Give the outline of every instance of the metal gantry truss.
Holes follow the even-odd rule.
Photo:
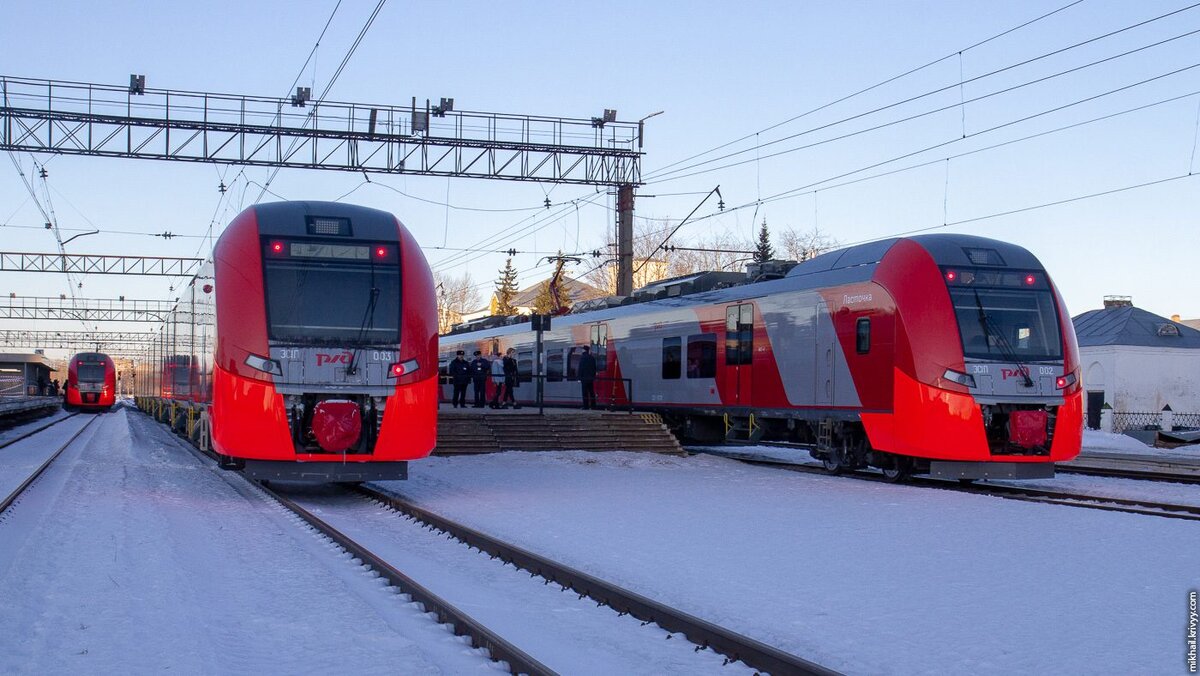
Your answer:
[[[637,122],[617,122],[614,115],[589,119],[455,111],[442,106],[398,106],[242,96],[0,76],[0,148],[34,152],[403,174],[414,174],[597,185],[640,185],[641,125]]]
[[[127,322],[162,322],[174,306],[174,301],[126,299],[78,299],[47,297],[24,297],[11,295],[7,297],[0,297],[0,319],[51,320],[80,320],[88,322],[114,321]]]
[[[83,274],[110,274],[164,276],[194,276],[205,260],[200,258],[75,254],[0,252],[0,271],[33,272],[57,272]]]
[[[70,349],[105,349],[111,346],[122,346],[127,349],[122,351],[128,353],[136,352],[140,347],[151,344],[156,334],[149,332],[111,332],[0,330],[0,346],[7,347]]]

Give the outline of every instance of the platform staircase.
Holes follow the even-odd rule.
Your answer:
[[[438,445],[434,455],[450,455],[497,452],[511,450],[539,451],[556,450],[579,450],[602,451],[613,450],[684,454],[682,447],[657,414],[584,411],[540,415],[536,413],[491,413],[469,409],[465,411],[439,411]]]

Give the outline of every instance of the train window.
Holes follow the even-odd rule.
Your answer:
[[[568,349],[567,364],[567,381],[578,381],[578,370],[579,360],[582,353],[580,347],[572,347]]]
[[[870,318],[864,318],[857,319],[856,326],[856,351],[859,355],[868,353],[870,349],[871,323]]]
[[[606,370],[607,346],[608,329],[607,325],[602,324],[598,324],[591,327],[590,332],[590,342],[592,347],[591,351],[596,360],[596,367],[598,372]]]
[[[715,377],[716,369],[716,359],[717,343],[716,334],[707,333],[688,336],[687,343],[687,378],[710,378]]]
[[[263,264],[269,337],[274,340],[298,344],[394,344],[398,341],[401,298],[400,271],[398,265],[375,265],[373,258],[364,262],[336,259],[276,259],[265,257]]]
[[[518,382],[531,382],[533,373],[533,352],[529,350],[517,352]]]
[[[752,363],[753,351],[753,305],[747,303],[728,307],[726,321],[726,365],[748,365]]]
[[[664,380],[675,379],[679,379],[681,375],[681,338],[675,337],[670,338],[664,338],[662,342],[662,377]]]
[[[563,351],[560,349],[554,349],[547,352],[547,376],[546,380],[549,382],[562,382],[564,375],[564,366]]]

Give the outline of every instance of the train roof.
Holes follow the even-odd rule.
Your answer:
[[[939,233],[900,238],[891,238],[852,246],[822,254],[794,266],[783,278],[732,285],[717,289],[640,301],[632,299],[616,306],[557,317],[552,321],[572,324],[599,321],[697,304],[718,304],[748,300],[779,292],[803,290],[871,281],[879,263],[891,248],[904,239],[921,245],[939,266],[976,267],[986,265],[997,265],[1033,270],[1043,270],[1042,264],[1029,251],[1017,245],[992,239],[964,234]],[[529,330],[528,324],[523,322],[487,329],[451,333],[453,337],[470,336],[473,340],[512,334]]]
[[[354,237],[361,238],[394,240],[396,236],[396,218],[391,212],[350,204],[321,201],[288,201],[258,204],[251,207],[255,213],[260,234],[285,236],[296,234],[296,223],[303,224],[308,217],[320,217],[349,219],[352,224]]]

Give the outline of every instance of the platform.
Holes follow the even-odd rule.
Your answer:
[[[559,408],[546,408],[541,414],[536,407],[516,409],[456,409],[443,405],[439,410],[437,455],[473,454],[517,450],[525,451],[578,450],[604,451],[609,450],[655,452],[684,455],[682,447],[657,414],[616,412]]]
[[[26,396],[24,397],[6,397],[0,398],[0,428],[6,427],[49,414],[61,408],[62,398],[55,396]]]

